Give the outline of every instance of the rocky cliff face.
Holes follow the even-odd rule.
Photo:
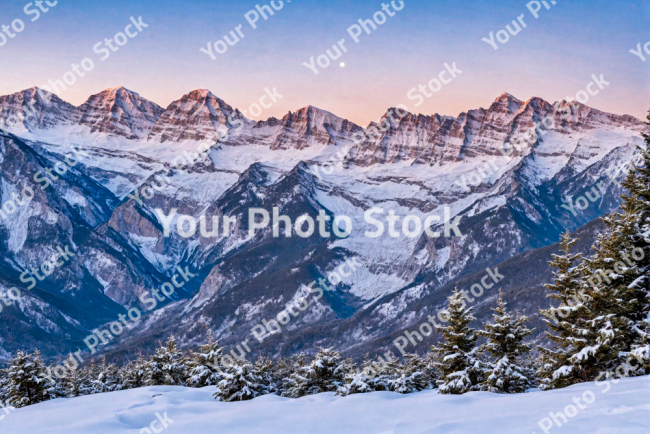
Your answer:
[[[123,87],[114,87],[92,96],[82,105],[77,109],[80,115],[78,124],[90,126],[92,132],[99,132],[118,135],[133,139],[143,138],[147,136],[164,111],[162,107],[141,97],[136,93],[128,90]]]
[[[206,89],[197,89],[185,95],[179,100],[172,102],[160,117],[149,134],[148,139],[162,143],[170,141],[175,142],[186,140],[193,140],[197,141],[206,140],[217,141],[220,137],[218,132],[224,133],[228,124],[228,117],[235,112],[230,106]]]
[[[503,155],[499,149],[507,142],[514,142],[526,136],[527,131],[541,124],[544,131],[559,134],[571,134],[616,125],[638,129],[638,120],[627,115],[621,116],[600,112],[578,103],[570,104],[563,102],[552,104],[536,97],[524,102],[517,99],[511,95],[504,93],[492,103],[488,109],[471,110],[455,118],[436,115],[428,116],[409,114],[400,119],[395,110],[391,108],[392,118],[399,121],[395,122],[384,116],[379,124],[372,125],[390,129],[378,135],[377,139],[364,141],[352,154],[351,163],[362,166],[411,160],[413,164],[442,165],[478,157]]]
[[[0,128],[7,129],[15,129],[19,131],[30,131],[47,130],[59,125],[72,125],[78,123],[79,115],[76,107],[62,100],[56,95],[34,87],[10,95],[0,96]]]
[[[450,287],[498,263],[554,243],[565,228],[574,229],[617,207],[620,187],[604,175],[633,156],[645,125],[634,117],[609,114],[581,105],[551,104],[535,97],[524,102],[504,93],[487,108],[473,109],[454,117],[407,114],[399,120],[392,109],[378,122],[368,127],[377,134],[353,146],[363,128],[311,105],[280,118],[254,122],[206,90],[193,91],[163,109],[122,87],[100,92],[78,108],[33,88],[0,99],[0,161],[3,205],[29,186],[35,196],[0,221],[0,290],[19,287],[23,298],[2,310],[2,356],[26,345],[40,347],[51,357],[84,347],[81,339],[133,306],[146,311],[138,296],[171,280],[180,265],[197,274],[141,322],[101,351],[116,357],[150,347],[164,334],[175,333],[186,346],[198,343],[205,323],[211,326],[226,347],[251,337],[251,327],[276,316],[291,301],[310,294],[305,284],[323,278],[351,257],[361,265],[326,292],[278,334],[255,346],[254,352],[272,354],[309,350],[315,345],[330,344],[352,352],[380,347],[397,329],[415,322],[424,303],[442,304]],[[346,237],[312,235],[308,238],[274,238],[270,228],[248,235],[248,208],[278,209],[294,221],[301,215],[349,215],[354,231]],[[459,235],[450,237],[366,237],[365,210],[377,206],[402,218],[407,215],[443,217],[432,229],[444,232],[444,208],[451,218],[460,217]],[[221,230],[215,237],[181,237],[174,228],[180,214],[196,217],[215,217],[234,216],[237,220],[226,237]],[[75,256],[29,290],[19,277],[40,265],[66,244]],[[600,181],[606,181],[597,201],[575,214],[563,206]],[[498,149],[527,133],[529,144],[505,157]],[[167,215],[175,208],[171,236],[165,237],[156,209]],[[523,289],[512,292],[511,297],[526,297]],[[533,313],[538,306],[529,305],[523,311]],[[535,132],[534,125],[544,122],[544,128]],[[333,231],[331,218],[326,229]]]
[[[63,101],[55,94],[34,87],[14,94],[0,97],[0,127],[13,131],[45,132],[59,127],[88,126],[86,133],[102,133],[134,139],[146,137],[164,110],[156,104],[143,98],[138,94],[121,87],[110,88],[90,97],[85,103],[78,107]]]

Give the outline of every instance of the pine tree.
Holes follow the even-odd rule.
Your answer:
[[[285,395],[291,397],[296,398],[307,395],[333,391],[336,392],[338,388],[344,384],[346,374],[352,369],[348,361],[342,361],[339,353],[330,348],[319,348],[319,351],[312,362],[292,374],[290,379],[292,384]]]
[[[372,392],[376,390],[370,385],[370,380],[368,377],[366,372],[359,370],[354,370],[345,374],[344,384],[338,387],[336,394],[338,395],[345,396],[352,394]]]
[[[300,369],[305,366],[305,354],[301,352],[301,353],[292,355],[287,359],[281,359],[274,365],[272,373],[272,380],[276,387],[276,391],[275,393],[281,396],[286,396],[287,391],[294,385],[291,379],[291,375]]]
[[[559,301],[559,306],[540,310],[546,325],[552,332],[546,331],[546,337],[555,344],[555,348],[539,347],[542,357],[542,366],[538,373],[542,380],[541,389],[564,387],[581,381],[582,373],[584,369],[572,363],[569,359],[587,345],[586,334],[587,322],[592,315],[588,305],[590,301],[590,293],[586,291],[583,282],[583,274],[586,273],[584,265],[576,263],[583,257],[579,254],[574,255],[570,253],[571,249],[577,241],[567,230],[561,237],[559,244],[561,254],[553,254],[549,265],[556,269],[553,283],[544,286],[552,292],[547,297]],[[587,366],[593,361],[585,360],[582,366]]]
[[[97,374],[92,378],[92,393],[103,393],[121,390],[122,386],[118,366],[114,364],[107,364],[105,359],[103,357],[101,365],[98,366]]]
[[[259,371],[257,367],[245,359],[241,359],[232,364],[228,364],[225,368],[223,374],[223,378],[217,385],[217,390],[213,395],[216,400],[228,402],[250,400],[258,396],[268,393],[270,389],[268,385],[264,383],[266,374],[270,374],[271,367],[267,365],[262,367],[269,371]]]
[[[401,377],[403,369],[403,365],[398,358],[391,353],[386,361],[380,356],[378,361],[372,361],[368,359],[363,362],[362,367],[363,371],[368,373],[368,385],[377,391],[395,391],[396,387],[399,387],[397,380]]]
[[[475,345],[478,337],[475,330],[468,325],[475,319],[471,314],[472,308],[466,309],[462,293],[456,290],[448,299],[449,305],[447,312],[449,325],[440,327],[444,340],[437,347],[432,345],[431,350],[436,352],[436,359],[433,364],[441,374],[441,379],[437,381],[440,393],[449,394],[459,394],[478,389],[478,385],[484,380],[485,370],[484,363],[479,360]]]
[[[5,369],[0,369],[0,406],[2,406],[8,399],[7,391],[8,389],[8,383],[7,370]]]
[[[613,264],[615,279],[611,276],[617,290],[617,299],[621,301],[621,314],[625,320],[622,325],[623,333],[615,344],[616,348],[620,350],[615,363],[625,363],[630,371],[630,375],[639,375],[650,374],[650,135],[642,133],[646,144],[646,149],[639,148],[640,154],[639,164],[633,166],[622,185],[628,192],[622,196],[621,214],[613,214],[612,219],[605,222],[611,230],[612,239],[621,238],[618,245],[618,253],[622,260]],[[650,127],[650,114],[647,119]],[[635,359],[633,364],[630,359]]]
[[[625,316],[632,300],[625,300],[627,289],[622,285],[627,279],[610,269],[625,252],[623,242],[624,238],[608,231],[599,235],[596,246],[592,248],[597,252],[590,257],[584,259],[582,266],[585,270],[585,279],[583,283],[583,291],[589,295],[586,304],[590,313],[585,316],[577,329],[578,333],[574,341],[572,353],[567,362],[574,381],[569,384],[595,380],[602,373],[615,369],[619,362],[619,352],[631,349],[633,322]],[[618,217],[614,213],[601,218],[608,227]],[[629,274],[629,270],[619,269],[622,273]]]
[[[527,320],[527,316],[515,317],[507,312],[506,305],[500,291],[497,303],[497,307],[493,309],[493,323],[485,325],[485,330],[477,333],[488,340],[481,348],[495,358],[495,362],[487,373],[487,378],[482,385],[485,390],[495,393],[523,393],[534,384],[534,374],[531,370],[524,367],[522,357],[530,352],[530,347],[522,341],[534,331],[527,328],[524,324]]]
[[[427,382],[426,389],[436,389],[438,386],[438,382],[439,378],[438,371],[435,365],[436,361],[436,355],[429,351],[424,359],[425,367],[425,374]]]
[[[170,336],[167,341],[166,346],[162,346],[158,348],[146,368],[146,374],[145,385],[149,386],[156,385],[185,385],[186,372],[185,359],[181,350],[177,348],[174,336]]]
[[[403,394],[412,393],[424,390],[429,386],[429,381],[427,377],[427,366],[424,360],[416,354],[404,354],[405,361],[401,368],[397,377],[392,382],[391,390]]]
[[[148,361],[140,353],[137,359],[128,363],[120,372],[120,379],[123,389],[131,389],[145,386],[147,375],[147,371]]]
[[[361,364],[360,368],[355,366],[355,369],[349,371],[345,376],[343,385],[338,388],[337,395],[346,396],[351,394],[364,393],[389,390],[394,386],[393,381],[397,378],[397,374],[392,369],[390,375],[385,362],[372,360],[367,353]]]
[[[67,379],[67,371],[63,372],[66,372],[66,376],[60,377],[53,373],[54,369],[58,367],[59,363],[57,363],[44,367],[48,374],[47,378],[43,377],[47,380],[44,382],[44,386],[49,397],[49,399],[54,399],[58,398],[67,397],[67,393],[65,383]],[[60,374],[60,367],[59,372]]]
[[[650,372],[650,326],[649,322],[650,308],[650,151],[650,136],[643,134],[646,142],[646,150],[641,149],[639,164],[632,166],[622,186],[627,192],[622,195],[621,211],[612,213],[602,218],[608,232],[600,235],[595,249],[597,253],[587,261],[593,276],[589,284],[594,294],[593,309],[596,315],[590,324],[590,333],[596,337],[589,347],[573,359],[584,357],[586,350],[599,355],[594,371],[594,377],[614,369],[623,362],[627,365],[630,375],[642,375]]]
[[[51,365],[46,368],[48,374],[46,377],[47,380],[46,385],[50,399],[55,399],[61,397],[70,397],[69,389],[71,380],[77,372],[79,367],[79,364],[72,354],[69,354],[67,359],[62,365],[59,361]],[[90,392],[84,393],[89,394]]]
[[[94,385],[94,380],[99,377],[102,367],[93,361],[88,363],[84,366],[84,370],[91,384],[90,389],[90,394],[98,393]]]
[[[569,361],[573,366],[573,370],[579,372],[581,381],[590,381],[614,370],[623,363],[627,366],[628,375],[642,375],[650,372],[650,356],[648,319],[650,312],[650,202],[650,153],[641,150],[639,166],[633,164],[622,186],[628,191],[623,194],[619,212],[614,212],[602,218],[607,228],[605,233],[599,235],[593,256],[585,259],[584,264],[590,275],[583,284],[590,296],[589,307],[592,313],[582,331],[583,344],[572,355]],[[650,139],[645,135],[646,143]]]
[[[275,364],[272,360],[266,357],[259,356],[254,365],[255,371],[260,378],[260,382],[264,387],[264,393],[278,393],[278,387],[274,381]]]
[[[634,367],[626,360],[626,364],[633,369],[635,374],[650,374],[650,233],[650,134],[643,134],[646,144],[645,149],[641,150],[642,161],[629,176],[624,185],[629,191],[629,199],[624,198],[625,204],[629,206],[630,212],[636,216],[636,225],[637,231],[630,234],[631,242],[637,249],[641,249],[644,253],[644,258],[636,260],[640,255],[634,258],[639,277],[627,287],[628,291],[634,291],[638,298],[638,303],[633,303],[630,316],[633,322],[632,329],[635,333],[629,354],[636,359],[638,367]],[[650,113],[647,118],[650,126]],[[621,358],[628,356],[624,353]]]
[[[600,234],[594,248],[595,254],[583,260],[576,272],[582,275],[583,280],[577,291],[578,303],[572,307],[570,320],[565,319],[556,326],[556,334],[548,337],[558,344],[557,350],[542,350],[545,358],[540,374],[543,378],[542,389],[564,387],[574,383],[594,380],[625,362],[630,375],[650,374],[650,357],[648,316],[650,312],[650,153],[642,150],[640,164],[632,168],[622,185],[628,192],[622,196],[621,212],[614,212],[602,218],[607,228],[605,233]],[[646,144],[650,139],[645,134]]]
[[[9,361],[9,366],[6,371],[7,377],[6,404],[19,408],[29,405],[44,401],[49,400],[50,396],[48,392],[48,380],[44,378],[46,371],[45,367],[40,357],[38,350],[31,354],[21,351],[17,351],[16,356]]]
[[[188,386],[198,388],[218,384],[223,378],[220,372],[222,369],[220,368],[223,349],[219,347],[219,343],[215,341],[210,330],[207,330],[207,343],[201,347],[198,353],[192,353],[188,362],[188,377],[187,382]]]
[[[93,383],[88,371],[86,368],[80,368],[79,365],[72,354],[69,354],[66,366],[69,372],[68,376],[63,379],[63,385],[67,397],[74,397],[86,395],[93,393]]]

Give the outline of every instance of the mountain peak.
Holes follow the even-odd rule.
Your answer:
[[[326,110],[318,108],[318,107],[312,105],[308,105],[296,110],[295,114],[296,113],[319,113],[331,116],[338,117],[332,113]]]
[[[490,110],[492,111],[495,110],[498,112],[509,113],[511,116],[518,112],[520,108],[524,105],[524,102],[518,99],[512,95],[504,92],[494,101]],[[505,112],[502,111],[505,109]]]
[[[221,136],[221,132],[226,129],[229,121],[227,117],[236,112],[231,106],[208,90],[199,88],[184,95],[178,100],[172,102],[166,109],[149,134],[149,140],[164,142],[169,141],[196,140],[218,140]]]
[[[151,129],[156,121],[165,110],[156,104],[142,97],[137,93],[129,90],[122,86],[109,88],[89,97],[87,101],[78,108],[81,113],[81,118],[79,123],[90,127],[92,132],[99,132],[115,134],[134,139],[145,137]]]
[[[33,86],[29,88],[22,91],[23,93],[28,91],[41,94],[44,95],[52,95],[52,93],[41,88],[36,86]]]
[[[96,94],[89,97],[89,100],[99,95],[104,96],[116,96],[122,98],[133,96],[134,97],[141,98],[137,92],[129,90],[123,86],[114,87],[108,88]]]
[[[512,95],[506,92],[504,92],[498,97],[493,101],[496,102],[514,102],[519,104],[523,104],[523,102]]]
[[[539,112],[542,111],[552,110],[553,106],[549,103],[543,99],[539,97],[532,97],[526,101],[520,110],[524,110],[524,107],[532,107],[534,110]]]
[[[34,86],[9,95],[0,96],[0,128],[34,131],[41,129],[45,130],[63,124],[75,123],[78,119],[76,107],[60,99],[57,95]]]
[[[25,100],[41,101],[45,104],[48,104],[52,102],[59,102],[64,103],[57,95],[35,86],[24,90],[13,95],[21,94]]]
[[[205,98],[209,96],[211,96],[218,99],[210,90],[201,88],[200,88],[193,90],[186,95],[188,97],[197,99],[201,98]]]
[[[324,124],[335,125],[339,126],[343,119],[330,112],[311,105],[309,105],[299,109],[294,112],[289,111],[283,118],[283,120],[287,125],[304,122],[306,122],[305,125],[309,131],[312,127],[318,128],[322,128]]]

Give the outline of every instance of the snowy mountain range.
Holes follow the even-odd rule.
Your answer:
[[[187,347],[202,342],[206,324],[228,350],[247,338],[253,353],[285,355],[331,345],[354,356],[389,349],[394,336],[436,314],[455,285],[466,290],[481,279],[487,267],[498,266],[505,279],[476,300],[478,317],[486,316],[500,288],[512,306],[536,319],[537,308],[548,305],[540,285],[550,276],[546,262],[561,231],[580,229],[585,251],[598,229],[596,218],[618,207],[621,187],[608,177],[644,145],[640,135],[647,125],[632,116],[608,114],[578,103],[549,103],[537,97],[524,101],[504,93],[488,106],[454,116],[402,114],[390,108],[383,119],[364,128],[312,105],[266,121],[253,121],[205,89],[193,90],[164,108],[120,86],[93,95],[78,108],[36,87],[0,98],[0,167],[2,204],[13,201],[0,218],[0,292],[17,287],[22,296],[1,311],[0,359],[18,349],[39,348],[50,357],[87,347],[82,340],[135,307],[147,313],[140,296],[172,280],[179,267],[196,275],[135,324],[98,351],[116,359],[153,348],[155,341],[173,332]],[[366,209],[378,206],[399,216],[441,214],[446,206],[460,221],[462,236],[432,238],[428,236],[368,239],[360,229],[345,237],[274,238],[269,230],[248,236],[248,209],[252,207],[278,210],[294,219],[304,214],[349,215],[354,226],[362,228]],[[308,283],[322,279],[348,258],[363,264],[298,314],[279,332],[259,343],[250,332],[253,327],[278,315],[287,304],[309,294]],[[184,238],[174,231],[166,238],[156,208],[167,214],[175,208],[180,216],[239,216],[231,236]],[[75,256],[48,274],[29,278],[66,245]],[[599,196],[584,209],[567,208],[587,190]],[[530,144],[504,156],[503,145],[529,135]],[[34,192],[32,200],[18,199],[27,186]],[[373,130],[360,142],[354,138]]]

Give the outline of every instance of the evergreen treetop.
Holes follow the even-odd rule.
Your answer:
[[[493,322],[485,324],[485,330],[478,333],[488,340],[481,348],[491,354],[496,361],[487,372],[487,378],[482,386],[488,391],[498,393],[523,393],[534,384],[534,373],[522,364],[522,357],[530,351],[530,347],[523,340],[533,332],[524,325],[527,320],[526,316],[514,316],[508,312],[500,291],[496,309],[494,307]]]
[[[185,358],[181,350],[177,347],[175,337],[171,335],[167,341],[166,345],[158,348],[151,361],[146,367],[147,375],[145,381],[145,385],[185,385],[186,371]]]
[[[443,340],[436,346],[432,346],[431,350],[437,353],[436,360],[433,364],[441,374],[441,378],[437,382],[439,386],[440,393],[461,394],[471,390],[477,390],[479,385],[484,379],[485,367],[478,357],[475,344],[478,338],[476,331],[470,327],[470,323],[476,318],[471,315],[472,308],[465,309],[465,303],[462,292],[456,289],[452,295],[448,297],[449,303],[447,310],[448,326],[441,326],[438,330],[442,332]]]
[[[9,365],[6,371],[6,389],[5,394],[7,398],[6,404],[18,408],[51,399],[48,390],[47,379],[42,376],[45,374],[45,367],[40,357],[40,353],[38,350],[31,354],[22,351],[18,351],[13,359],[10,360]]]

